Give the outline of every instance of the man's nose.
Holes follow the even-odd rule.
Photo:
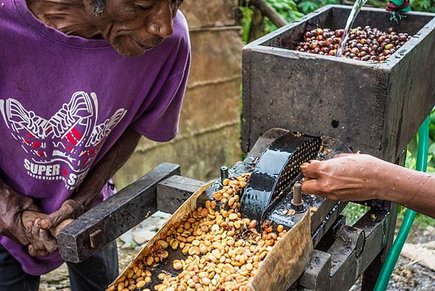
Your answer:
[[[162,7],[159,11],[159,12],[154,15],[149,23],[147,29],[149,33],[158,36],[162,38],[165,38],[173,34],[173,19],[171,9],[168,7]]]

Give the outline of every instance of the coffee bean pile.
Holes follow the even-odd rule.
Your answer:
[[[266,221],[261,225],[261,234],[256,229],[257,221],[242,217],[240,210],[240,199],[242,191],[246,186],[251,175],[247,174],[239,177],[224,180],[222,189],[213,193],[213,200],[207,200],[203,207],[199,207],[181,219],[176,221],[166,233],[162,233],[150,248],[136,259],[116,282],[108,288],[108,291],[152,291],[151,286],[154,282],[153,290],[160,291],[210,291],[233,290],[245,291],[249,290],[248,285],[256,275],[262,262],[278,241],[284,237],[287,231],[283,225],[272,226],[270,222]],[[161,270],[161,263],[169,261],[173,269],[173,273],[166,272]],[[183,257],[179,259],[171,259],[169,252],[182,252]],[[158,273],[157,278],[153,277],[152,271]]]
[[[406,42],[411,38],[407,33],[397,33],[390,27],[386,32],[366,25],[364,28],[360,27],[353,28],[349,34],[349,38],[342,56],[357,60],[375,62],[383,62]],[[339,47],[344,34],[344,29],[333,30],[326,28],[319,28],[306,31],[302,41],[297,44],[295,48],[297,51],[306,52],[323,55],[335,56]]]

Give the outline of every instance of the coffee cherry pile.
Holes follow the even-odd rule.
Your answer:
[[[358,27],[352,29],[349,34],[349,38],[342,56],[357,60],[375,62],[383,62],[406,42],[411,38],[407,33],[397,33],[390,27],[386,32],[366,25],[364,28]],[[335,30],[318,28],[306,31],[302,41],[297,44],[295,48],[297,51],[325,55],[335,56],[339,47],[344,34],[344,29]]]

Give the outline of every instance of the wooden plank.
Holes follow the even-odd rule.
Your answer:
[[[197,180],[185,177],[175,175],[168,178],[161,182],[157,186],[157,209],[164,212],[169,213],[173,213],[195,192],[204,184],[204,182]]]
[[[180,168],[177,164],[163,163],[144,176],[136,182],[120,191],[120,192],[85,213],[61,230],[57,237],[58,245],[61,256],[66,261],[76,263],[83,261],[91,255],[97,250],[115,239],[128,230],[142,221],[157,210],[156,197],[156,193],[157,183],[173,175],[180,174]]]

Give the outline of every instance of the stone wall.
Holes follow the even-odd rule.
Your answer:
[[[136,180],[161,162],[171,162],[180,164],[183,175],[203,180],[216,177],[220,166],[225,164],[230,165],[240,159],[240,111],[241,55],[242,42],[240,36],[240,29],[236,24],[236,18],[237,0],[219,0],[205,1],[186,0],[181,7],[189,23],[192,46],[192,66],[180,122],[180,131],[178,135],[173,141],[162,144],[143,139],[133,155],[123,168],[114,177],[119,189]]]

